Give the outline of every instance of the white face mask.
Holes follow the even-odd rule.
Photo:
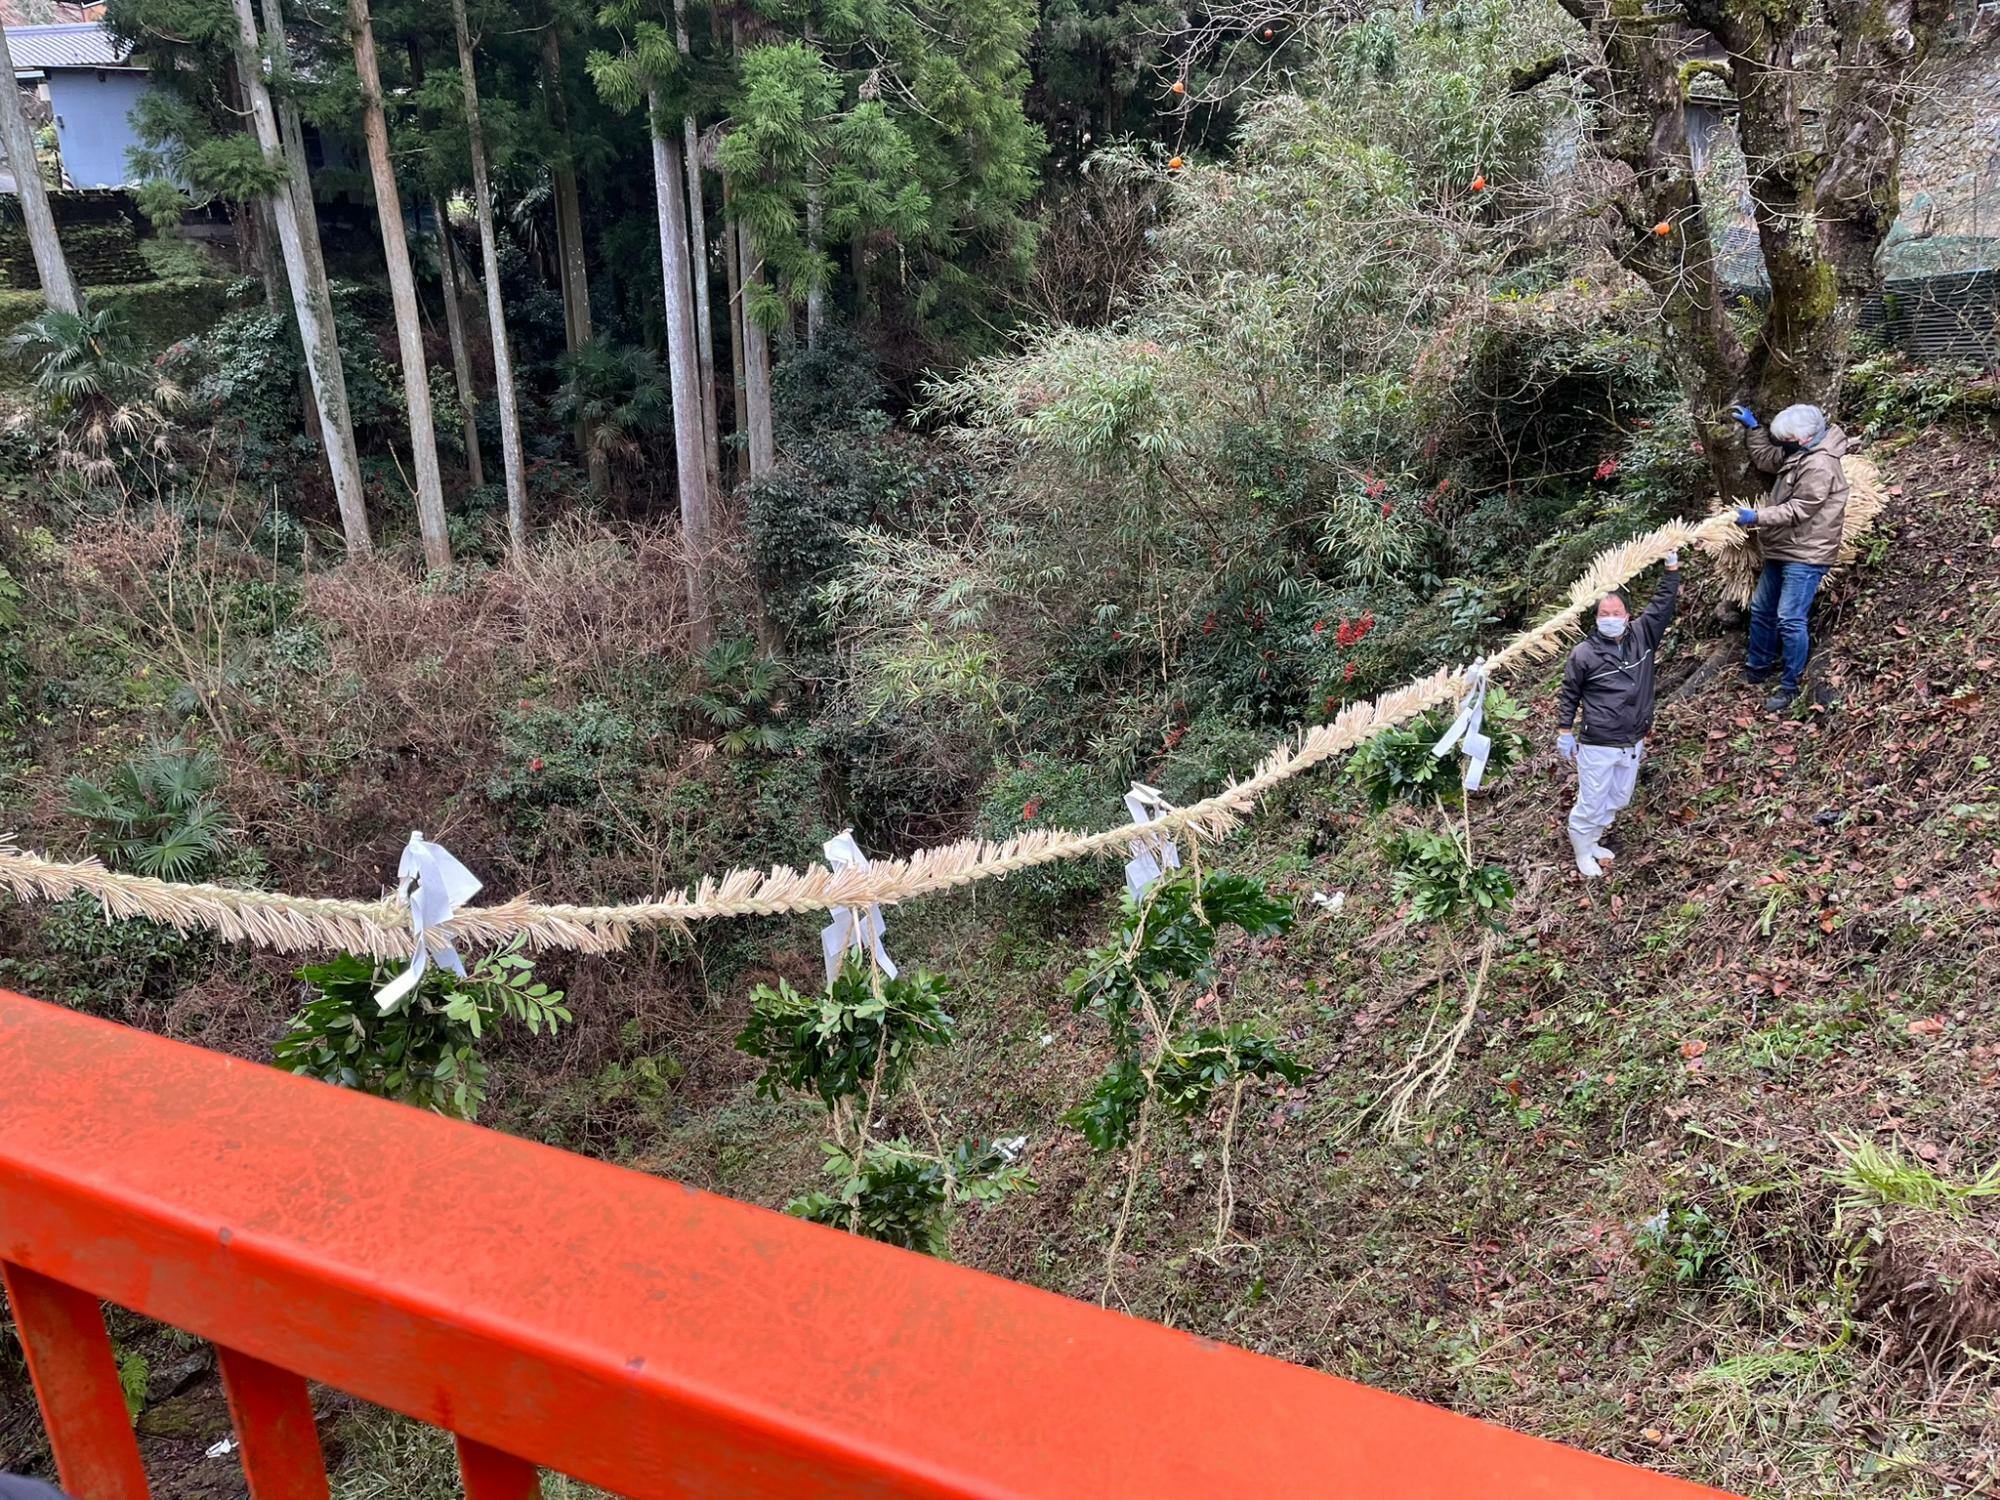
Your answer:
[[[1606,638],[1616,640],[1624,635],[1629,621],[1626,617],[1600,617],[1597,622],[1598,629]]]

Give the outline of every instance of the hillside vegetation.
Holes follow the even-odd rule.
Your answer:
[[[1738,680],[1744,628],[1697,557],[1661,662],[1661,715],[1608,880],[1581,880],[1561,832],[1575,773],[1554,756],[1556,666],[1504,682],[1487,703],[1488,787],[1463,798],[1434,714],[1286,786],[1233,837],[1197,844],[1135,900],[1115,859],[1051,864],[886,911],[893,980],[864,958],[824,972],[817,914],[654,931],[618,954],[475,952],[383,1015],[374,993],[402,967],[336,952],[286,957],[65,901],[0,900],[0,984],[83,1012],[707,1188],[1754,1496],[1976,1496],[2000,1486],[2000,1040],[2000,718],[2000,436],[1994,380],[1847,342],[1891,219],[1792,180],[1810,159],[1881,199],[1895,178],[1897,113],[1942,21],[1922,7],[1893,59],[1872,30],[1843,52],[1789,10],[1645,17],[1573,0],[1189,22],[1150,4],[815,9],[576,7],[379,5],[380,57],[364,61],[332,8],[306,4],[271,85],[284,142],[254,140],[224,80],[246,42],[214,0],[112,0],[113,30],[153,51],[139,202],[162,234],[196,208],[240,227],[243,274],[197,331],[163,346],[92,287],[16,330],[0,440],[0,821],[23,849],[167,880],[374,899],[417,829],[476,871],[489,899],[630,902],[736,869],[812,862],[846,829],[865,858],[1035,829],[1120,826],[1135,781],[1187,805],[1342,708],[1484,652],[1557,604],[1602,549],[1751,494],[1731,402],[1823,401],[1890,483],[1890,507],[1819,599],[1806,693],[1781,715]],[[211,1357],[190,1338],[114,1313],[120,1369],[160,1495],[241,1495]],[[344,1500],[455,1494],[447,1440],[326,1391],[314,1397]],[[1683,91],[1736,83],[1675,59],[1746,29],[1788,58],[1783,132],[1752,90],[1694,155]],[[424,205],[372,221],[285,188],[300,120],[363,158],[369,118],[373,191]],[[0,1467],[48,1467],[16,1340],[0,1321]],[[1754,289],[1718,278],[1711,245],[1755,234],[1772,272]],[[324,251],[257,255],[268,213]]]

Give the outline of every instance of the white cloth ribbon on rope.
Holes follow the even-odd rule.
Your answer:
[[[1169,837],[1161,835],[1133,843],[1133,855],[1125,867],[1128,890],[1136,903],[1167,868],[1178,869],[1180,862],[1177,847]],[[1135,825],[1146,826],[1169,807],[1160,792],[1142,783],[1134,782],[1123,800]]]
[[[862,909],[840,906],[831,908],[831,921],[821,932],[827,980],[831,986],[850,950],[870,954],[884,977],[895,979],[899,970],[883,948],[884,923],[879,905],[872,904]],[[869,862],[859,849],[849,829],[824,843],[823,848],[830,869],[835,871],[865,868]]]
[[[375,994],[381,1011],[388,1013],[415,991],[432,961],[463,978],[467,970],[453,946],[433,931],[482,889],[482,882],[445,849],[414,831],[400,859],[398,897],[408,902],[414,941],[409,968]]]
[[[1466,671],[1468,687],[1456,717],[1444,735],[1433,748],[1433,754],[1441,758],[1460,748],[1466,759],[1462,783],[1466,791],[1476,791],[1480,786],[1491,750],[1491,739],[1482,732],[1484,706],[1488,685],[1488,673],[1485,658],[1475,661]]]

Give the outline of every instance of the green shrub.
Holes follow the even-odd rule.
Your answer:
[[[1218,710],[1204,710],[1178,733],[1168,732],[1171,743],[1152,778],[1169,801],[1185,805],[1222,791],[1224,786],[1248,773],[1274,745],[1270,734]]]
[[[783,665],[748,637],[715,642],[698,659],[701,683],[691,704],[708,726],[720,732],[718,744],[725,754],[740,755],[754,751],[769,754],[783,749],[787,740],[781,721],[785,706],[782,694],[789,676]]]
[[[501,715],[501,765],[487,781],[486,792],[491,800],[512,804],[523,828],[539,828],[541,810],[559,806],[589,806],[610,788],[630,787],[636,778],[642,736],[631,717],[603,699],[592,698],[570,708],[525,700]]]
[[[976,828],[981,837],[1000,841],[1023,832],[1052,828],[1092,831],[1128,820],[1119,794],[1103,784],[1095,766],[1046,761],[997,773],[980,797]],[[1031,903],[1047,906],[1062,904],[1104,890],[1107,879],[1108,858],[1062,860],[1024,870],[1008,878],[1007,886]]]
[[[33,941],[0,958],[0,975],[9,987],[45,1000],[117,1020],[129,1020],[141,1004],[169,1000],[184,984],[207,967],[215,951],[213,940],[199,935],[190,936],[143,919],[109,920],[96,900],[79,895],[34,910]]]
[[[1163,1030],[1163,1018],[1212,981],[1215,949],[1221,930],[1233,925],[1252,937],[1289,932],[1293,919],[1291,904],[1271,898],[1257,881],[1221,872],[1202,878],[1185,872],[1158,882],[1138,901],[1126,895],[1124,915],[1111,941],[1091,951],[1066,984],[1073,1006],[1105,1021],[1118,1056],[1088,1094],[1063,1117],[1099,1151],[1114,1150],[1131,1140],[1148,1097],[1156,1097],[1169,1112],[1184,1119],[1202,1112],[1218,1086],[1257,1075],[1303,1079],[1303,1069],[1268,1035],[1246,1024],[1195,1028],[1174,1037]]]

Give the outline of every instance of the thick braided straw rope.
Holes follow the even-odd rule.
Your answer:
[[[1195,804],[1165,811],[1145,827],[1129,824],[1089,834],[1048,828],[998,842],[969,839],[853,869],[737,869],[656,900],[624,905],[588,906],[539,904],[521,896],[500,905],[462,908],[434,932],[457,944],[498,945],[522,936],[530,948],[602,953],[623,949],[635,933],[727,917],[768,915],[897,902],[1008,875],[1055,861],[1126,851],[1135,839],[1177,833],[1210,840],[1226,836],[1275,787],[1397,725],[1459,700],[1468,686],[1465,669],[1439,671],[1368,701],[1350,704],[1334,718],[1271,750],[1246,778]],[[206,884],[179,884],[110,871],[94,860],[66,864],[0,844],[0,886],[24,901],[93,896],[109,919],[144,918],[184,931],[198,930],[284,953],[340,949],[388,959],[406,956],[412,943],[408,907],[398,899],[367,901],[301,897]],[[1727,511],[1695,525],[1672,523],[1597,556],[1557,610],[1485,659],[1492,673],[1561,653],[1577,629],[1578,613],[1676,550],[1695,548],[1715,560],[1726,597],[1746,601],[1759,568],[1754,548]],[[1882,493],[1872,465],[1849,460],[1850,497],[1844,532],[1848,548],[1883,508]]]

